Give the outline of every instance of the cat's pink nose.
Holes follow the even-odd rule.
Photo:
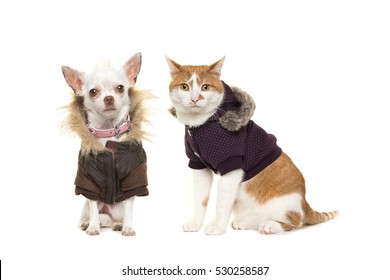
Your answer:
[[[196,103],[204,99],[206,98],[201,94],[192,94],[191,97],[191,103],[194,105],[198,104]]]
[[[113,105],[114,103],[114,97],[112,96],[106,96],[104,99],[104,103],[107,105]]]

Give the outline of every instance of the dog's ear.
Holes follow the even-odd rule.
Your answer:
[[[61,69],[66,81],[68,84],[73,90],[76,95],[81,95],[82,93],[82,88],[84,77],[85,74],[76,70],[66,66],[62,66]]]
[[[132,85],[136,83],[137,77],[141,68],[142,56],[140,52],[139,52],[134,55],[125,63],[124,68],[126,74],[128,79]]]

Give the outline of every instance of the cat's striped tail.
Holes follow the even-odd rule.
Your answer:
[[[340,211],[322,212],[318,212],[311,209],[309,205],[307,205],[306,210],[307,210],[305,214],[304,224],[311,225],[313,225],[328,221],[329,220],[334,219],[338,216],[339,212]]]

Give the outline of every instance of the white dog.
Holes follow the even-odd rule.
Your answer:
[[[81,140],[77,174],[75,180],[76,194],[81,194],[87,198],[81,214],[79,227],[89,235],[98,235],[101,227],[110,227],[126,236],[134,236],[132,216],[135,196],[148,196],[146,166],[146,155],[141,144],[145,136],[141,125],[146,121],[143,100],[148,96],[147,92],[141,91],[134,88],[141,65],[141,53],[136,53],[120,69],[113,68],[109,65],[102,66],[87,74],[65,66],[61,67],[63,74],[68,84],[75,93],[72,101],[67,107],[69,114],[63,125],[79,136]]]

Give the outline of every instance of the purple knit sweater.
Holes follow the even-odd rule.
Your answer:
[[[216,173],[218,172],[222,175],[237,169],[243,169],[245,175],[243,181],[249,180],[269,165],[279,157],[282,152],[281,148],[277,146],[275,136],[268,133],[252,121],[237,131],[231,132],[221,126],[219,119],[226,111],[233,110],[241,105],[237,101],[230,87],[224,84],[224,100],[216,115],[210,117],[206,123],[198,127],[185,126],[185,143],[186,153],[189,159],[189,167],[193,169],[200,169],[209,168]]]

